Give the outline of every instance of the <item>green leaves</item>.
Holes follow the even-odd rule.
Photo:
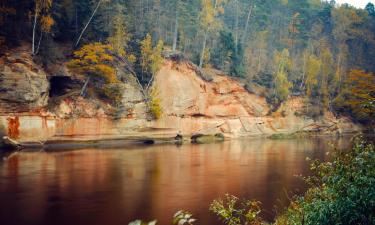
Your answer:
[[[374,224],[375,220],[375,149],[372,144],[368,144],[361,139],[356,139],[354,146],[351,150],[345,151],[334,150],[332,153],[333,157],[333,162],[325,162],[313,161],[311,165],[311,169],[314,175],[306,179],[312,187],[308,190],[304,196],[296,200],[295,204],[297,204],[301,212],[300,216],[294,217],[290,215],[286,217],[300,225],[304,220],[306,224],[349,224]],[[289,213],[296,215],[298,211],[288,209]]]
[[[241,201],[235,196],[227,194],[224,199],[218,199],[213,201],[210,206],[210,210],[218,216],[225,224],[230,225],[236,225],[257,224],[261,224],[261,219],[259,215],[261,211],[260,202],[252,200],[247,200]]]
[[[173,217],[173,225],[191,225],[197,220],[195,219],[194,219],[192,214],[191,213],[187,211],[179,210],[178,213],[177,211]]]

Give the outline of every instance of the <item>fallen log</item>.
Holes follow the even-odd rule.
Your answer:
[[[20,149],[21,147],[20,143],[12,139],[7,136],[5,136],[2,138],[3,146],[4,144],[5,148],[10,149]]]
[[[44,143],[38,141],[32,142],[19,142],[7,136],[4,136],[3,138],[3,142],[6,148],[10,149],[19,150],[23,149],[42,148],[44,147]]]

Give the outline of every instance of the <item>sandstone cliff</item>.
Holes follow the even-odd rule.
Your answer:
[[[150,138],[159,137],[173,137],[179,134],[190,136],[197,133],[206,134],[213,134],[220,133],[229,138],[256,136],[267,136],[278,133],[292,133],[302,131],[326,134],[337,134],[360,131],[361,127],[355,124],[345,117],[338,118],[328,111],[320,118],[315,120],[302,115],[303,109],[306,105],[303,98],[293,97],[283,104],[277,112],[271,113],[265,98],[250,93],[238,82],[230,78],[211,71],[209,79],[191,63],[183,60],[176,60],[166,59],[162,67],[156,76],[153,86],[157,89],[163,111],[162,117],[158,120],[149,120],[147,108],[143,100],[143,95],[139,86],[134,77],[128,73],[122,73],[123,65],[119,65],[117,69],[123,83],[124,92],[121,109],[116,109],[109,104],[94,98],[84,98],[79,96],[79,89],[83,82],[69,74],[63,64],[44,69],[34,63],[32,59],[28,54],[21,50],[11,55],[6,55],[0,58],[0,134],[7,135],[24,141],[74,139],[78,140],[97,139],[131,138],[142,137]]]

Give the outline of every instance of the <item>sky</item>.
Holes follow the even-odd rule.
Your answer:
[[[371,2],[375,4],[375,0],[336,0],[336,2],[341,4],[343,3],[347,3],[354,6],[358,8],[364,8],[367,4],[367,3]]]

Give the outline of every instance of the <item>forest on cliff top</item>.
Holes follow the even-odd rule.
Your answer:
[[[317,116],[327,110],[351,116],[357,121],[368,124],[374,122],[375,100],[375,7],[371,2],[363,9],[358,9],[346,4],[338,5],[335,1],[307,0],[103,0],[16,0],[0,0],[0,55],[24,43],[30,43],[30,51],[36,62],[44,66],[54,63],[61,59],[62,49],[69,49],[71,55],[65,59],[70,70],[78,74],[88,77],[85,87],[89,82],[106,98],[118,100],[124,92],[118,89],[116,85],[118,81],[113,66],[114,59],[119,59],[131,67],[142,85],[147,89],[161,64],[163,51],[177,52],[193,62],[201,68],[214,68],[243,81],[250,92],[260,88],[267,90],[265,96],[268,102],[276,108],[291,95],[305,96],[311,106],[308,115]]]

